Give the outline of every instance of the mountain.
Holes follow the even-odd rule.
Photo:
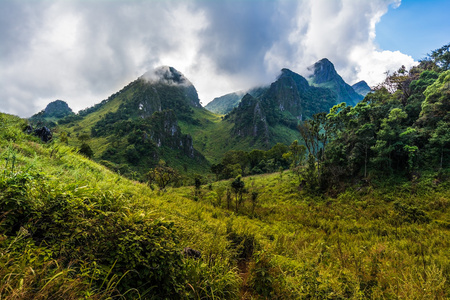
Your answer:
[[[170,165],[185,173],[202,172],[209,169],[209,164],[217,162],[228,150],[240,150],[249,151],[253,149],[267,150],[278,143],[290,144],[299,137],[297,126],[300,121],[311,117],[317,112],[326,112],[338,102],[337,93],[329,88],[311,85],[306,78],[288,69],[282,69],[280,74],[270,86],[254,88],[243,95],[239,93],[230,94],[214,102],[225,103],[238,100],[238,104],[229,113],[222,117],[211,112],[201,106],[195,87],[182,73],[172,67],[165,66],[145,73],[116,93],[92,107],[58,120],[59,130],[67,133],[70,143],[78,147],[82,144],[89,144],[94,154],[93,158],[112,169],[128,175],[136,172],[142,176],[161,159]]]
[[[353,106],[364,98],[363,96],[355,92],[355,90],[343,80],[341,76],[337,73],[333,65],[328,59],[324,58],[308,68],[312,73],[308,78],[309,83],[314,86],[328,88],[332,90],[336,93],[337,99],[336,104],[343,102]]]
[[[257,87],[249,90],[245,92],[241,91],[227,94],[220,97],[215,98],[205,106],[206,109],[214,113],[219,114],[226,114],[230,112],[233,108],[237,106],[242,99],[244,95],[249,94],[255,97],[257,97],[263,93],[268,87]]]
[[[91,145],[94,154],[94,158],[111,168],[124,174],[130,174],[136,172],[142,175],[162,159],[172,166],[185,172],[195,172],[209,168],[209,163],[201,153],[194,148],[192,137],[180,128],[179,124],[180,120],[191,125],[199,121],[193,118],[194,110],[204,110],[201,106],[196,89],[184,75],[173,67],[164,66],[145,73],[119,91],[100,103],[80,112],[75,116],[69,116],[59,121],[62,130],[67,132],[72,143],[79,144],[75,139],[88,136],[87,144]]]
[[[55,126],[57,120],[74,114],[72,110],[65,101],[59,100],[55,100],[47,105],[45,109],[29,118],[29,120],[32,124],[39,125],[43,125],[51,127]]]
[[[281,73],[275,82],[271,84],[267,90],[258,97],[254,97],[248,94],[246,94],[238,106],[225,117],[224,120],[233,124],[232,132],[235,139],[245,139],[252,145],[260,145],[260,148],[267,149],[279,142],[290,144],[293,140],[298,139],[297,125],[299,121],[310,117],[314,114],[319,112],[328,111],[336,102],[336,95],[328,89],[318,87],[310,86],[305,78],[298,74],[288,69],[282,69]]]
[[[352,87],[356,93],[365,97],[366,95],[372,91],[368,84],[363,80],[358,82],[353,85],[352,86]]]
[[[206,109],[214,113],[221,114],[225,114],[229,113],[232,109],[238,105],[245,93],[241,92],[233,92],[235,93],[231,93],[218,97],[215,98],[205,106]]]
[[[237,137],[253,137],[258,139],[263,142],[264,145],[269,145],[269,125],[268,125],[263,105],[260,100],[256,98],[249,94],[246,94],[242,99],[239,104],[238,108],[233,112],[233,117],[234,125],[232,131],[233,135]]]
[[[195,87],[183,74],[172,67],[161,67],[144,74],[107,99],[74,115],[70,115],[58,121],[60,131],[66,131],[72,145],[79,147],[82,139],[90,138],[87,142],[92,148],[95,160],[100,161],[112,169],[128,175],[136,172],[142,176],[161,159],[184,172],[203,172],[209,168],[209,163],[216,163],[228,150],[240,150],[249,151],[253,149],[267,150],[278,143],[290,144],[293,140],[300,139],[297,127],[298,122],[319,112],[327,111],[337,102],[335,93],[326,88],[311,86],[303,76],[284,68],[274,83],[267,87],[254,88],[244,95],[237,106],[223,118],[201,107]]]
[[[319,61],[308,69],[313,73],[307,78],[306,85],[328,89],[335,94],[335,104],[345,102],[350,105],[354,105],[358,102],[363,99],[366,94],[371,91],[369,86],[363,81],[362,81],[354,85],[359,91],[355,91],[352,86],[348,85],[336,71],[333,64],[326,58]],[[252,89],[246,92],[237,92],[224,95],[216,98],[204,107],[214,113],[225,114],[231,112],[234,107],[237,107],[243,96],[247,93],[255,97],[260,97],[269,89],[266,87]],[[303,80],[303,85],[306,84]]]

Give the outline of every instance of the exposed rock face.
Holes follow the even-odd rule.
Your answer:
[[[190,135],[182,134],[180,129],[175,115],[172,110],[165,110],[161,112],[154,113],[151,118],[151,132],[150,136],[153,142],[159,147],[164,146],[168,147],[172,149],[178,149],[183,151],[188,157],[194,158],[196,152],[195,152],[192,139]]]
[[[201,258],[201,252],[197,250],[193,249],[189,247],[185,247],[182,252],[184,256],[184,257],[188,258],[192,258],[197,259]]]
[[[269,143],[269,131],[264,110],[260,101],[249,94],[246,94],[241,101],[237,109],[234,117],[235,123],[233,130],[234,135],[244,137],[252,136],[253,137],[257,137],[267,144]]]
[[[274,108],[276,108],[282,112],[286,111],[292,114],[292,116],[299,118],[304,114],[304,107],[306,101],[310,100],[306,93],[310,88],[306,79],[298,74],[288,69],[282,69],[281,74],[275,82],[271,84],[269,91],[264,96],[264,100]]]
[[[199,152],[194,149],[192,137],[182,133],[178,123],[179,119],[191,124],[195,122],[193,116],[194,108],[201,107],[195,87],[180,72],[171,67],[162,67],[146,73],[126,86],[120,91],[111,96],[92,111],[101,111],[103,106],[113,101],[119,109],[99,115],[99,119],[91,129],[91,136],[96,137],[114,137],[114,139],[126,139],[127,143],[121,144],[113,142],[101,155],[102,159],[117,163],[122,163],[124,156],[128,162],[137,167],[143,164],[150,165],[160,159],[178,159],[184,156],[206,165],[206,159]]]
[[[173,86],[178,87],[186,98],[189,105],[195,107],[201,107],[197,92],[195,88],[191,82],[179,71],[172,67],[167,66],[163,66],[151,71],[147,72],[138,79],[144,80],[151,85],[156,85]]]
[[[363,99],[370,89],[365,82],[361,82],[352,87],[346,83],[336,71],[333,64],[326,58],[319,61],[308,69],[312,72],[307,81],[301,76],[287,69],[283,69],[281,74],[275,83],[278,90],[272,93],[280,99],[277,101],[281,103],[280,109],[285,110],[292,110],[295,115],[307,115],[312,113],[312,111],[318,111],[310,104],[310,112],[305,111],[300,112],[301,104],[289,101],[296,97],[294,88],[290,91],[282,89],[282,87],[292,87],[296,86],[302,99],[306,101],[302,106],[309,105],[306,103],[310,98],[312,92],[314,95],[316,104],[322,105],[317,101],[322,102],[326,99],[330,98],[330,93],[334,94],[335,101],[330,108],[334,105],[343,102],[353,105]],[[216,98],[205,106],[205,108],[215,113],[224,114],[230,113],[233,108],[237,107],[242,98],[245,93],[235,92]],[[260,98],[267,93],[268,87],[262,87],[248,91],[253,97]],[[311,86],[324,89],[321,92],[318,90],[312,91]],[[285,95],[290,99],[282,100]],[[286,106],[280,102],[285,102]],[[358,90],[353,90],[353,87]],[[328,93],[324,90],[328,90]]]
[[[372,91],[368,84],[363,80],[358,82],[353,85],[352,84],[352,88],[356,91],[355,92],[365,97],[366,95]]]
[[[52,139],[52,132],[48,128],[44,126],[45,127],[39,128],[38,128],[33,131],[34,135],[38,136],[42,141],[46,143]],[[28,127],[27,130],[28,132]]]
[[[265,108],[268,119],[269,125],[275,125],[279,123],[283,124],[289,127],[296,128],[298,121],[310,117],[314,114],[320,112],[327,111],[336,103],[336,95],[328,89],[310,86],[305,78],[298,74],[288,69],[282,69],[281,73],[277,80],[273,83],[265,94],[261,96],[262,102]]]
[[[248,94],[244,96],[239,105],[230,114],[226,116],[226,119],[234,123],[233,134],[239,137],[253,137],[262,141],[265,145],[269,146],[271,141],[271,135],[270,126],[276,126],[281,124],[295,130],[299,120],[309,117],[316,113],[329,110],[336,102],[336,94],[327,89],[310,86],[305,78],[294,72],[284,68],[276,81],[258,97],[254,97]]]
[[[307,68],[314,73],[309,76],[309,82],[313,85],[320,87],[325,87],[331,89],[336,93],[337,99],[336,104],[343,102],[345,102],[349,105],[356,105],[359,101],[363,99],[363,96],[355,92],[351,86],[346,83],[342,78],[336,71],[333,64],[327,59],[325,58],[315,63],[312,67]]]

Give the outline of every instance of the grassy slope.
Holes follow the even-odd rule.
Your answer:
[[[90,135],[92,127],[100,120],[102,116],[110,112],[116,112],[121,104],[126,99],[122,99],[125,95],[120,95],[117,97],[115,97],[110,101],[103,105],[102,109],[91,113],[85,116],[82,120],[76,121],[76,126],[72,123],[57,126],[57,135],[59,132],[66,131],[69,135],[69,145],[74,146],[79,146],[81,143],[76,139],[77,135],[85,133]],[[100,156],[102,152],[105,151],[109,144],[104,136],[99,138],[94,138],[89,141],[89,144],[94,152],[94,157]]]
[[[255,143],[253,137],[248,137],[244,139],[237,139],[230,134],[233,127],[232,123],[222,120],[223,116],[215,114],[204,109],[194,109],[194,114],[193,118],[200,120],[200,125],[187,124],[186,122],[178,122],[183,132],[188,133],[192,136],[194,143],[194,147],[198,150],[212,163],[219,163],[226,151],[233,150],[237,150],[250,151],[254,149],[265,149],[268,147],[261,142]],[[299,138],[299,132],[282,125],[278,125],[270,128],[271,140],[272,145],[279,142],[289,145],[295,140]]]
[[[178,249],[189,246],[202,252],[202,259],[198,261],[187,260],[189,290],[200,296],[211,298],[213,294],[228,298],[238,297],[245,298],[258,294],[272,298],[278,297],[289,299],[310,297],[314,299],[334,298],[357,299],[363,298],[444,299],[450,296],[450,258],[447,253],[450,248],[450,194],[449,183],[437,183],[424,175],[419,183],[401,182],[394,188],[380,184],[349,190],[336,198],[314,197],[298,190],[298,179],[288,172],[245,178],[246,187],[252,192],[258,192],[257,205],[253,214],[250,194],[244,195],[244,201],[237,214],[232,209],[228,210],[224,194],[219,202],[218,195],[231,185],[229,181],[214,183],[211,187],[203,186],[196,199],[192,187],[171,188],[165,193],[150,190],[146,185],[125,179],[90,161],[73,153],[69,147],[60,146],[56,151],[54,145],[43,145],[16,132],[3,132],[0,149],[1,158],[6,158],[12,150],[16,156],[16,171],[35,170],[45,173],[54,189],[75,193],[101,203],[102,199],[111,199],[110,209],[119,211],[132,219],[147,221],[163,218],[174,222],[180,240]],[[7,256],[8,249],[1,243],[2,258],[24,266],[13,272],[26,273],[27,264],[34,267],[37,275],[42,271],[23,257]],[[245,241],[245,237],[255,243],[254,255],[248,261],[238,264],[236,257],[246,248],[252,248]],[[8,277],[7,268],[2,270],[2,285],[8,283],[18,294],[21,290],[19,277]],[[63,268],[61,277],[63,287],[68,287],[71,282],[69,272]],[[54,273],[40,280],[28,274],[38,287],[42,287]],[[16,126],[19,121],[12,119],[1,126]],[[90,288],[80,284],[73,290]],[[243,241],[240,246],[231,242]],[[97,291],[101,297],[105,291]],[[240,292],[235,289],[240,285]],[[223,294],[226,289],[230,294]]]

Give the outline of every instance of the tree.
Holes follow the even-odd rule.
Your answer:
[[[375,152],[375,156],[373,162],[381,168],[381,170],[389,172],[393,170],[392,162],[396,162],[397,166],[402,166],[402,154],[405,154],[404,144],[399,137],[402,131],[401,122],[407,118],[407,114],[400,108],[393,108],[390,112],[388,117],[383,119],[380,128],[377,133],[377,139],[375,145],[370,148]],[[405,157],[409,157],[407,153]]]
[[[166,165],[165,161],[161,160],[160,160],[157,166],[149,171],[147,174],[147,178],[151,187],[154,182],[158,185],[160,190],[165,191],[166,186],[171,183],[174,182],[179,179],[179,173],[174,169]]]
[[[255,191],[254,190],[251,194],[252,211],[252,214],[254,214],[254,212],[257,202],[257,200],[259,193]]]
[[[433,133],[430,139],[430,144],[435,147],[435,148],[439,154],[438,156],[439,158],[439,168],[442,169],[444,164],[444,160],[445,154],[449,154],[450,144],[450,124],[442,121],[440,121],[437,125],[436,129]]]
[[[290,146],[289,147],[290,151],[284,154],[283,153],[283,158],[289,161],[290,161],[290,169],[294,169],[300,166],[303,162],[305,158],[306,151],[306,147],[303,145],[299,145],[298,140],[294,140]]]
[[[355,135],[358,141],[356,145],[363,152],[364,158],[364,176],[366,179],[367,175],[367,166],[369,158],[369,151],[371,146],[373,146],[375,139],[375,125],[371,123],[367,123],[363,125],[356,131]]]
[[[200,195],[200,189],[202,184],[203,178],[200,174],[195,174],[194,177],[194,192],[197,197]]]
[[[243,195],[243,194],[245,191],[245,184],[243,180],[242,182],[241,175],[238,175],[231,183],[231,187],[235,195],[236,213],[238,213],[238,208],[240,203],[241,204],[242,203]]]
[[[386,78],[383,83],[379,84],[375,89],[378,90],[384,88],[388,90],[390,94],[395,94],[401,99],[402,105],[406,107],[407,101],[411,94],[410,85],[413,80],[417,79],[417,72],[410,72],[403,66],[392,74],[386,71]]]
[[[309,154],[316,160],[317,164],[317,174],[319,178],[321,174],[320,171],[321,171],[320,166],[322,161],[326,159],[325,154],[325,148],[330,138],[330,134],[331,122],[328,121],[326,113],[318,113],[313,116],[313,119],[307,120],[298,125],[298,129],[305,142],[305,144]]]
[[[84,143],[85,142],[89,140],[90,140],[91,137],[90,136],[88,133],[80,133],[82,134],[78,135],[78,140]]]
[[[445,45],[440,48],[433,51],[428,55],[436,64],[438,66],[444,71],[449,70],[450,68],[450,43],[446,45]]]
[[[265,153],[265,158],[266,160],[270,160],[272,159],[274,163],[274,168],[270,171],[275,171],[281,167],[284,169],[289,167],[289,162],[284,158],[283,157],[284,154],[289,152],[289,147],[286,145],[282,143],[278,143],[275,145],[269,150]]]
[[[78,153],[79,153],[89,158],[93,158],[92,157],[94,153],[90,146],[86,143],[82,143],[78,151]]]
[[[211,172],[216,175],[216,181],[218,181],[222,172],[224,168],[224,165],[221,163],[217,163],[219,164],[212,164],[211,167]]]

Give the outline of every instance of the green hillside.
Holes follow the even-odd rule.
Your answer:
[[[215,98],[205,106],[206,109],[214,113],[219,114],[223,114],[223,115],[227,114],[233,110],[233,108],[237,107],[245,94],[249,94],[254,97],[258,97],[262,95],[266,91],[268,87],[256,87],[244,92],[243,91],[231,93]]]
[[[92,152],[93,158],[114,170],[131,177],[135,176],[142,178],[147,171],[161,160],[187,174],[203,172],[209,169],[209,163],[202,154],[195,149],[191,135],[185,133],[178,125],[182,123],[186,126],[201,126],[200,121],[194,117],[194,111],[205,111],[200,106],[197,93],[192,85],[183,75],[173,68],[163,67],[145,74],[99,104],[59,121],[59,125],[56,129],[57,133],[63,133],[68,136],[67,143],[74,146],[88,145]]]
[[[217,182],[192,187],[168,188],[166,192],[151,189],[144,183],[129,180],[74,152],[73,148],[56,141],[44,145],[35,137],[23,133],[26,122],[12,116],[0,114],[0,200],[2,211],[0,222],[0,294],[2,299],[48,299],[56,295],[65,299],[108,299],[112,298],[145,299],[204,299],[208,298],[231,299],[349,299],[398,298],[445,299],[450,296],[450,259],[448,255],[450,222],[450,181],[437,181],[433,172],[425,172],[415,182],[400,178],[396,181],[372,180],[369,186],[362,181],[335,195],[311,193],[308,187],[300,185],[298,174],[288,171]],[[201,251],[200,259],[184,257],[181,252],[186,247]]]
[[[244,96],[238,107],[224,118],[199,107],[195,91],[182,75],[173,68],[162,68],[131,83],[119,92],[91,108],[59,120],[52,140],[45,143],[29,129],[28,120],[0,113],[0,299],[402,299],[450,299],[450,78],[448,46],[443,46],[410,70],[398,69],[354,107],[342,102],[327,112],[320,112],[322,103],[303,103],[300,94],[327,95],[323,89],[309,86],[304,78],[288,70],[270,87],[265,97]],[[305,120],[294,119],[300,112],[316,110],[316,114]]]
[[[194,87],[179,72],[172,68],[165,67],[153,71],[159,74],[145,74],[105,100],[92,107],[59,120],[55,128],[56,136],[62,133],[66,137],[69,145],[85,149],[97,161],[122,174],[142,179],[145,173],[162,159],[168,164],[184,174],[204,173],[208,171],[211,163],[217,163],[227,151],[236,150],[268,149],[279,142],[289,144],[299,136],[295,127],[297,122],[290,113],[277,112],[281,118],[272,121],[267,128],[267,135],[265,139],[261,136],[245,136],[236,133],[237,128],[242,127],[242,122],[246,117],[235,117],[236,113],[232,113],[230,118],[217,115],[201,107]],[[280,110],[271,107],[277,105],[274,99],[267,99],[263,101],[267,110]],[[251,91],[256,95],[266,95],[266,89],[257,88]],[[181,77],[182,82],[171,82],[174,75]],[[283,113],[289,119],[288,123],[283,123]],[[278,93],[272,92],[269,96],[276,98]],[[147,77],[154,81],[147,81]],[[331,107],[325,105],[323,109]]]

